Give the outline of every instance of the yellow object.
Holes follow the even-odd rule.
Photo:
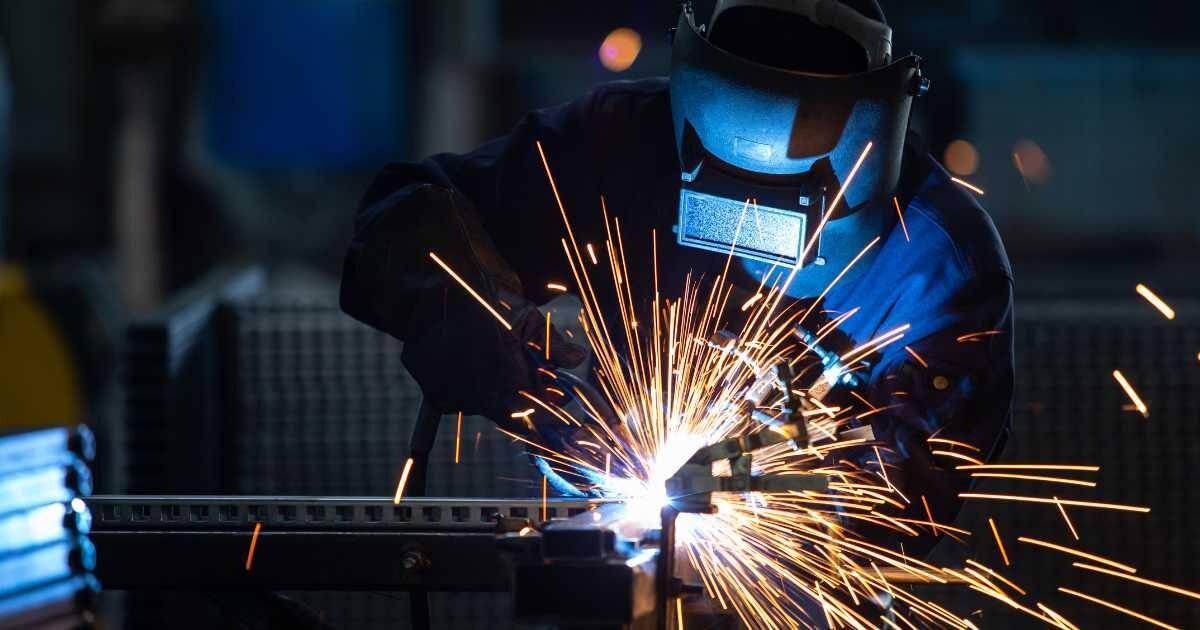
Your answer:
[[[54,323],[30,293],[25,275],[19,267],[0,264],[0,427],[36,427],[79,423],[82,419],[82,398],[73,357],[63,337]]]

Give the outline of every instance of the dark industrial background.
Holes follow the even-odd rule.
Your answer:
[[[99,491],[387,495],[403,460],[420,395],[399,362],[399,343],[350,321],[336,309],[335,287],[357,199],[382,163],[472,147],[507,130],[525,111],[570,100],[595,83],[665,74],[678,4],[667,0],[598,2],[314,0],[2,0],[0,21],[0,327],[0,377],[14,381],[44,369],[56,377],[45,389],[8,387],[0,401],[0,426],[87,420],[99,436]],[[1200,201],[1194,156],[1200,148],[1200,63],[1199,8],[1184,3],[999,0],[885,2],[898,50],[922,54],[934,90],[917,105],[914,124],[953,171],[986,191],[983,199],[1005,240],[1016,273],[1018,374],[1015,429],[1005,460],[1098,463],[1103,498],[1153,506],[1149,516],[1074,514],[1084,545],[1140,567],[1148,577],[1200,587],[1200,496],[1190,474],[1200,455]],[[1016,548],[1012,575],[1086,627],[1117,627],[1130,620],[1052,592],[1057,585],[1078,584],[1182,627],[1200,626],[1200,602],[1130,585],[1090,581],[1057,557]],[[452,437],[441,435],[430,470],[430,494],[512,496],[532,492],[524,457],[479,418],[464,425],[463,465],[451,462]],[[185,620],[221,623],[221,597],[116,592],[102,601],[110,627],[179,627]],[[345,628],[403,627],[407,600],[388,593],[305,593],[299,597]],[[508,607],[503,595],[461,594],[434,596],[435,627],[502,627]],[[972,504],[960,520],[973,528],[990,514],[1012,532],[1069,542],[1057,512]],[[32,305],[43,315],[68,368],[58,371],[5,309]],[[621,26],[640,34],[641,50],[625,70],[607,69],[597,54],[604,37]],[[980,626],[1014,627],[1004,607],[961,595],[945,595],[963,613],[981,609]],[[1149,419],[1129,412],[1109,373],[1116,367],[1132,378],[1152,409]],[[1133,292],[1138,281],[1150,285],[1180,313],[1168,322]],[[987,539],[969,542],[970,551],[996,563],[994,547]]]

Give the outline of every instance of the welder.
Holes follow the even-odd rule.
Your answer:
[[[538,364],[572,369],[588,358],[580,337],[551,332],[549,360],[530,348],[543,343],[545,317],[537,306],[561,294],[549,287],[573,279],[562,249],[565,228],[541,158],[547,162],[579,243],[593,243],[603,259],[607,217],[619,220],[632,295],[650,301],[654,249],[662,295],[677,295],[686,276],[716,278],[734,254],[728,280],[752,297],[769,273],[797,270],[785,293],[792,299],[816,299],[825,314],[856,312],[838,327],[851,346],[908,323],[906,336],[874,358],[858,394],[878,410],[869,420],[881,447],[854,455],[864,467],[885,465],[889,481],[910,501],[906,517],[952,523],[970,482],[961,458],[936,455],[938,439],[951,441],[968,458],[988,462],[998,454],[1008,430],[1012,389],[1012,274],[1000,237],[972,192],[955,183],[908,127],[913,101],[929,87],[916,56],[893,59],[890,30],[877,0],[719,0],[710,15],[700,17],[686,2],[673,34],[670,77],[603,84],[571,103],[531,112],[508,134],[465,154],[439,154],[420,162],[388,164],[365,193],[344,268],[340,302],[347,313],[404,341],[403,362],[437,409],[483,415],[516,432],[527,431],[510,414],[527,406],[516,394],[535,382]],[[502,305],[509,331],[429,259],[433,251],[491,304]],[[905,542],[908,554],[918,556],[935,542],[929,537]]]

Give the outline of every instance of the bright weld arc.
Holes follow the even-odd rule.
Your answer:
[[[1138,283],[1135,288],[1138,293],[1159,311],[1169,320],[1174,320],[1176,315],[1175,311],[1171,307],[1144,284]]]
[[[407,481],[414,462],[413,458],[409,457],[406,461],[400,478],[397,487],[396,492],[394,496],[393,503],[398,504],[401,502]]]
[[[1112,374],[1114,378],[1125,392],[1140,414],[1144,417],[1148,417],[1148,408],[1120,370],[1114,370]]]
[[[444,270],[477,301],[496,319],[508,330],[512,331],[512,326],[479,294],[433,252],[429,252],[430,258]]]

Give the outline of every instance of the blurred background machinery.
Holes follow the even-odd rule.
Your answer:
[[[517,0],[236,2],[228,0],[6,0],[0,14],[0,427],[90,425],[96,434],[95,483],[100,492],[388,494],[403,463],[420,396],[399,363],[399,343],[339,314],[334,287],[356,202],[381,163],[471,147],[508,129],[526,111],[576,97],[597,82],[665,74],[677,2],[546,3]],[[1072,512],[1084,541],[1127,551],[1126,559],[1162,579],[1194,586],[1198,492],[1187,476],[1197,453],[1200,268],[1200,199],[1190,167],[1200,132],[1192,111],[1200,91],[1200,44],[1194,31],[1200,8],[1176,3],[916,0],[886,3],[898,50],[919,51],[935,87],[915,113],[915,123],[951,171],[986,190],[984,201],[1006,241],[1017,276],[1017,408],[1009,460],[1076,457],[1102,466],[1100,483],[1113,497],[1154,507],[1145,520]],[[536,493],[524,455],[480,418],[448,418],[435,443],[427,492],[440,496],[530,496]],[[214,604],[206,594],[104,592],[98,602],[111,627],[159,627]],[[408,598],[386,593],[295,593],[341,628],[391,627],[408,616]],[[487,627],[510,616],[502,594],[432,595],[431,610],[440,627]],[[1195,605],[1107,582],[1091,591],[1144,607],[1184,628],[1200,622]],[[1063,524],[1053,510],[1034,522],[1028,511],[989,506],[997,521],[1017,530],[1059,532]],[[1152,407],[1149,419],[1127,411],[1109,373],[1121,368]],[[1165,322],[1132,293],[1144,281],[1175,306],[1180,317]],[[1063,610],[1087,625],[1113,625],[1118,617],[1072,601]],[[1051,574],[1032,554],[1014,559],[1017,576]],[[985,618],[1004,619],[1004,610],[984,609]]]

